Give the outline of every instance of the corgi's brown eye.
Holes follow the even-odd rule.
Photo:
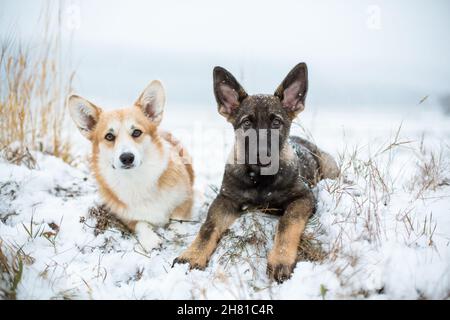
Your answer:
[[[132,136],[136,138],[140,136],[141,136],[142,132],[141,130],[137,129],[136,129],[132,132]]]
[[[115,140],[115,136],[111,133],[109,133],[105,135],[105,139],[109,141],[113,141]]]

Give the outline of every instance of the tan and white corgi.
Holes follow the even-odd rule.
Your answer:
[[[193,184],[194,176],[190,157],[171,134],[160,131],[158,127],[162,119],[165,97],[164,89],[161,83],[156,80],[150,83],[133,106],[119,110],[105,111],[83,98],[73,95],[67,99],[71,116],[82,134],[92,142],[91,169],[97,181],[101,197],[113,213],[134,231],[143,248],[148,251],[158,246],[161,241],[158,235],[154,232],[153,227],[166,225],[170,218],[188,219],[191,214],[193,199]]]

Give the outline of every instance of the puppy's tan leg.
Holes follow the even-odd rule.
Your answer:
[[[290,277],[296,263],[298,245],[308,220],[312,213],[314,204],[312,199],[309,197],[303,197],[305,198],[298,199],[289,204],[285,211],[284,215],[280,219],[277,229],[274,241],[274,245],[268,256],[267,275],[278,282],[282,282]]]
[[[192,209],[193,201],[192,197],[189,197],[189,198],[182,203],[182,204],[175,208],[171,214],[171,219],[187,220],[191,218]]]
[[[229,227],[239,216],[238,206],[229,199],[219,195],[212,203],[209,209],[206,221],[202,226],[196,238],[187,250],[182,253],[182,255],[175,259],[173,263],[188,263],[191,269],[195,268],[203,270],[206,266],[220,239],[223,234]]]

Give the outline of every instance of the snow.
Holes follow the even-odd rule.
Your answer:
[[[221,241],[205,271],[189,271],[187,265],[172,265],[172,261],[191,243],[205,218],[208,206],[220,186],[226,155],[232,136],[229,125],[211,108],[183,113],[183,118],[176,114],[181,108],[166,111],[163,125],[183,141],[193,155],[196,174],[194,215],[191,222],[172,221],[167,227],[156,230],[162,240],[161,246],[149,253],[144,252],[134,235],[124,234],[114,226],[97,235],[94,227],[97,221],[87,213],[90,207],[100,204],[95,183],[84,160],[89,151],[89,144],[71,126],[79,160],[76,166],[70,166],[55,157],[33,152],[38,167],[32,169],[0,160],[0,241],[12,248],[19,248],[30,258],[24,262],[24,271],[17,290],[18,299],[236,299],[343,299],[348,298],[389,299],[441,299],[450,297],[450,187],[449,152],[450,120],[437,113],[354,113],[322,110],[301,115],[299,121],[312,135],[319,146],[341,160],[347,169],[339,181],[323,180],[314,190],[317,197],[318,211],[306,231],[320,242],[326,258],[319,261],[302,260],[298,262],[291,279],[280,285],[269,281],[266,276],[266,256],[272,245],[277,219],[270,215],[258,212],[247,213],[237,220]],[[422,190],[416,177],[420,175],[420,164],[430,160],[431,152],[442,153],[438,185]],[[388,142],[393,140],[403,120],[398,141],[412,141],[383,152]],[[55,232],[51,227],[52,222],[60,228],[55,238],[45,238],[44,232]],[[293,133],[305,135],[301,127],[293,126]],[[28,231],[32,223],[34,228],[31,237]],[[356,156],[351,155],[355,147],[358,151]],[[374,168],[379,169],[379,176],[374,174]]]

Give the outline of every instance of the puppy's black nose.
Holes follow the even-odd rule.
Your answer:
[[[134,154],[132,153],[124,153],[120,155],[120,160],[124,165],[128,165],[127,166],[132,164],[134,160]]]

